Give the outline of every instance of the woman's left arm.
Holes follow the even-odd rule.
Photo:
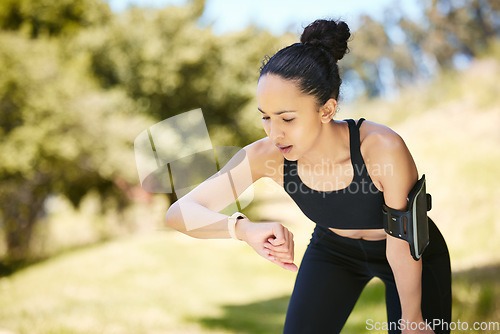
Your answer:
[[[380,132],[376,132],[367,136],[363,143],[368,171],[374,171],[372,178],[376,185],[383,190],[386,205],[392,208],[405,211],[407,207],[407,197],[411,189],[418,180],[418,172],[412,157],[402,138],[390,129],[385,128]],[[415,261],[411,255],[408,243],[403,240],[387,235],[386,255],[394,275],[402,309],[402,319],[404,323],[411,322],[423,323],[421,308],[421,287],[422,265],[421,260]],[[384,173],[375,173],[376,170]]]

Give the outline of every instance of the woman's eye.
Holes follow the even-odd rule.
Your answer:
[[[270,119],[271,118],[267,116],[263,116],[262,119],[262,120],[266,121]],[[290,122],[294,120],[294,118],[290,119],[283,119],[284,122]]]

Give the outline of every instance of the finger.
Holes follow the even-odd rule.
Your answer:
[[[290,251],[286,252],[279,252],[267,249],[266,251],[269,255],[274,257],[280,261],[288,263],[293,262],[293,257]]]
[[[289,253],[287,252],[282,252],[276,251],[269,249],[264,249],[265,254],[269,256],[271,256],[279,260],[287,260],[291,258]]]
[[[275,237],[273,239],[272,237],[268,239],[269,242],[275,246],[277,246],[281,245],[285,243],[285,235],[284,237],[285,231],[284,232],[285,228],[280,224],[275,224],[273,227],[273,233]]]
[[[277,260],[284,263],[291,263],[293,262],[293,258],[290,252],[278,252],[268,249],[264,249],[265,253],[269,256],[272,257]]]
[[[271,254],[269,254],[270,258],[272,258],[274,260],[278,261],[282,263],[293,263],[293,258],[292,260],[290,256],[283,256]]]
[[[271,254],[281,257],[289,257],[291,256],[291,252],[289,248],[286,246],[284,246],[282,247],[274,249],[266,248],[264,249]]]
[[[290,252],[285,252],[281,251],[281,252],[274,251],[270,249],[264,248],[262,252],[266,254],[265,258],[266,257],[270,259],[271,257],[276,260],[285,263],[289,263],[293,262],[293,258],[291,257]]]
[[[267,249],[271,250],[275,252],[285,252],[285,253],[289,251],[288,249],[288,245],[286,244],[278,246],[275,246],[271,244],[266,242],[263,246]]]
[[[284,238],[280,237],[281,238],[276,237],[272,237],[267,240],[267,241],[273,245],[275,246],[279,246],[285,243],[285,242]]]
[[[272,255],[270,250],[266,249],[263,249],[260,255],[267,259],[271,262],[285,269],[290,270],[295,272],[299,269],[298,268],[292,261],[285,262],[281,261],[277,257]]]
[[[288,248],[290,253],[290,256],[293,262],[294,256],[294,246],[293,233],[289,232],[288,244]]]
[[[295,272],[299,269],[298,268],[294,263],[284,263],[279,261],[273,260],[270,261],[285,269],[290,270]]]
[[[264,245],[266,247],[274,250],[278,250],[278,247],[283,247],[284,245],[286,249],[288,244],[289,246],[290,240],[291,239],[293,239],[293,236],[289,230],[281,225],[279,225],[277,229],[273,229],[273,234],[275,234],[275,238],[270,237]]]
[[[264,248],[266,249],[267,253],[279,259],[280,261],[290,263],[288,262],[293,262],[294,256],[294,249],[293,234],[287,230],[288,237],[287,238],[287,243],[283,245],[279,246],[274,246],[269,243],[264,243]]]
[[[283,268],[287,270],[289,270],[295,272],[299,269],[298,268],[295,264],[291,263],[281,263],[283,264],[278,263],[277,265],[278,265]]]
[[[294,251],[294,247],[293,236],[289,231],[288,233],[287,242],[284,244],[279,246],[275,246],[267,242],[263,244],[264,247],[278,253],[290,253],[293,257]]]

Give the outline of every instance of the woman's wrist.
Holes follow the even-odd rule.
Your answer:
[[[248,218],[242,218],[244,219],[239,219],[236,221],[235,230],[236,236],[238,239],[246,242],[246,234],[247,228],[251,222]]]
[[[424,320],[421,311],[420,313],[411,315],[405,314],[403,314],[401,318],[403,322],[414,323],[419,323],[424,322]]]

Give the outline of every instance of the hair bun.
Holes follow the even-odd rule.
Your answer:
[[[347,42],[350,37],[350,31],[348,26],[344,21],[322,20],[317,20],[305,27],[300,39],[301,43],[324,48],[333,55],[335,61],[341,60],[348,51]]]

